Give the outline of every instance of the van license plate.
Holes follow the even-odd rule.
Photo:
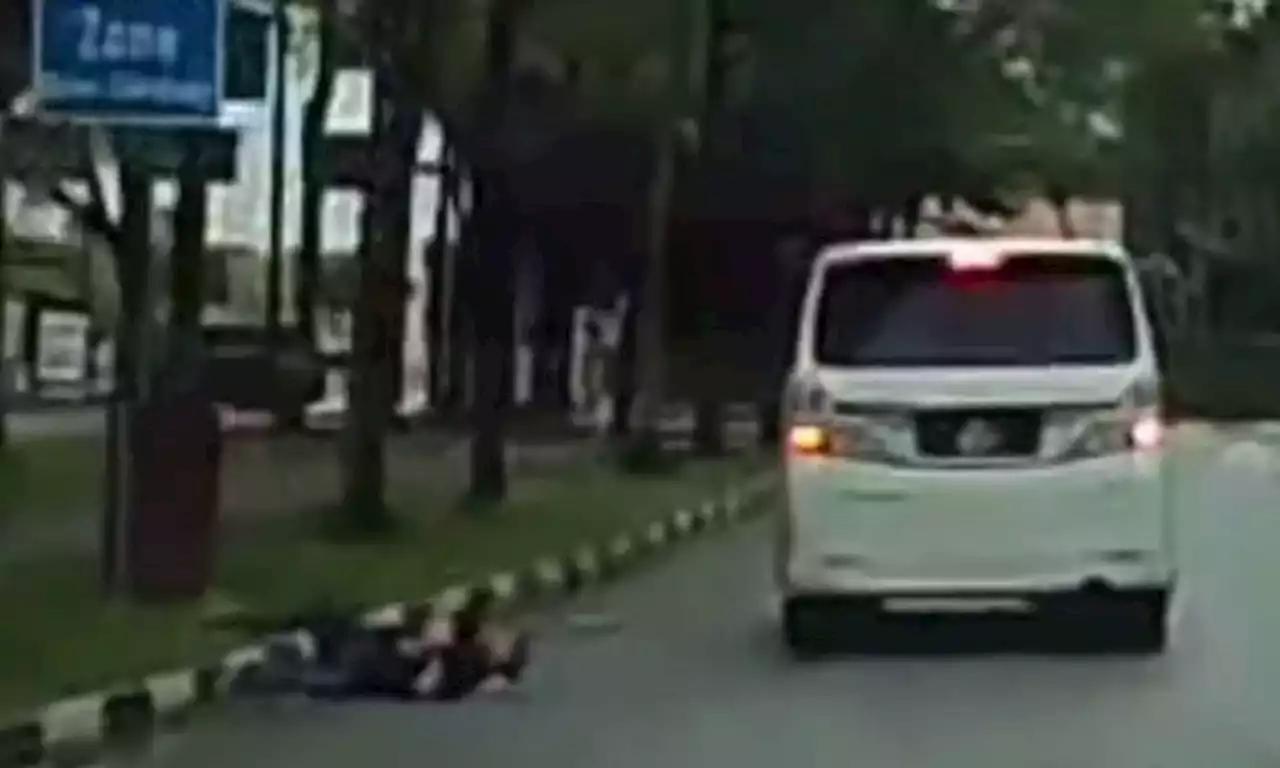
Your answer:
[[[893,613],[945,613],[968,614],[993,613],[1031,613],[1035,607],[1028,601],[1015,598],[893,598],[885,601],[883,606],[886,611]]]

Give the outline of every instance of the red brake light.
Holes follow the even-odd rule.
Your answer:
[[[973,271],[989,271],[997,269],[1003,264],[1004,258],[1002,254],[989,250],[981,249],[952,251],[948,256],[948,264],[952,270],[964,272]]]

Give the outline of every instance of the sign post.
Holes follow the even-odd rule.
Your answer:
[[[168,128],[185,125],[212,125],[218,120],[223,102],[226,0],[38,0],[34,16],[33,77],[39,112],[52,117],[98,124],[154,125]]]
[[[216,129],[224,103],[224,60],[228,0],[35,0],[32,73],[38,118],[107,128],[116,133],[124,214],[120,223],[122,314],[116,345],[117,374],[107,421],[107,472],[102,533],[104,586],[111,592],[125,587],[128,575],[128,526],[136,491],[136,469],[132,462],[138,407],[145,396],[149,369],[144,358],[153,315],[148,286],[151,249],[152,163],[146,162],[153,142],[138,138],[144,130],[158,140],[175,129]]]

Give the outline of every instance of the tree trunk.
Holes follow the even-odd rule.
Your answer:
[[[902,234],[904,238],[917,238],[922,217],[923,196],[913,195],[904,202],[901,210],[900,217],[902,224]]]
[[[867,228],[870,238],[876,240],[885,240],[891,238],[893,234],[894,219],[891,212],[886,212],[882,209],[876,208],[869,214]]]
[[[102,347],[105,335],[101,328],[91,319],[90,324],[86,331],[85,338],[86,353],[84,361],[82,377],[89,385],[96,388],[100,386],[101,372],[99,362],[99,353]]]
[[[396,195],[389,200],[383,239],[389,274],[388,289],[394,291],[382,309],[387,313],[390,352],[389,359],[392,394],[387,404],[390,423],[399,427],[408,426],[397,410],[406,393],[405,371],[407,306],[413,288],[408,279],[408,260],[411,256],[412,196],[418,143],[425,120],[420,117],[415,120],[406,119],[404,124],[392,126],[401,155],[397,161],[407,170],[403,178],[398,178],[395,185]],[[412,132],[411,136],[395,133],[402,130]],[[404,109],[411,109],[417,105],[405,105]],[[392,259],[397,259],[394,268],[390,263]]]
[[[198,166],[200,147],[194,143],[184,145],[182,162],[178,176],[178,196],[173,225],[174,241],[169,260],[170,328],[185,338],[196,338],[200,332],[203,306],[208,203],[207,186]]]
[[[9,297],[7,257],[8,227],[8,185],[0,179],[0,452],[8,447],[9,441],[8,415],[10,398],[13,393],[10,385],[15,381],[6,348],[8,335],[8,314],[7,310]]]
[[[359,535],[377,534],[391,527],[393,519],[385,498],[386,482],[385,440],[397,390],[391,346],[401,337],[405,314],[407,215],[412,184],[412,165],[403,161],[415,151],[424,118],[418,107],[390,102],[383,87],[375,87],[374,129],[369,142],[373,182],[361,222],[360,276],[354,318],[351,368],[349,374],[349,412],[344,428],[343,495],[335,532]]]
[[[666,360],[665,338],[666,318],[666,291],[670,219],[679,149],[675,125],[662,124],[656,137],[656,163],[649,190],[645,269],[642,294],[637,319],[637,385],[633,428],[626,464],[629,469],[642,472],[663,469],[666,463],[663,456],[661,426],[665,396]]]
[[[455,300],[456,264],[451,264],[450,223],[456,202],[458,185],[455,159],[446,138],[442,144],[440,157],[441,161],[433,237],[427,246],[425,257],[427,292],[425,327],[426,356],[428,361],[425,388],[428,402],[433,410],[438,409],[448,386],[448,362],[453,353],[448,332],[450,307]]]
[[[515,408],[526,407],[536,410],[538,405],[533,397],[534,383],[540,355],[545,356],[545,345],[539,331],[544,310],[546,262],[536,243],[526,232],[526,220],[521,212],[515,210],[515,230],[519,237],[515,253],[513,297],[513,347],[511,359],[512,374],[509,380],[509,401]],[[528,365],[523,371],[519,365],[522,355],[526,356]],[[521,403],[523,389],[528,399]]]
[[[553,244],[543,243],[544,254],[541,290],[542,294],[541,312],[536,329],[533,392],[533,400],[540,407],[549,411],[568,415],[572,409],[572,396],[569,365],[571,357],[573,331],[574,299],[571,282],[563,259],[553,251]]]
[[[869,205],[855,203],[850,205],[846,213],[846,235],[849,239],[856,240],[876,237],[874,225],[874,211]]]
[[[271,346],[272,360],[276,359],[280,353],[284,321],[283,306],[287,256],[284,251],[284,232],[286,212],[287,164],[287,103],[286,99],[288,42],[291,37],[289,19],[282,1],[273,4],[274,43],[269,46],[272,56],[271,68],[272,84],[269,90],[269,116],[270,178],[268,206],[270,225],[265,281],[266,336]],[[284,426],[290,421],[288,413],[278,410],[275,414],[277,425]]]
[[[477,228],[476,261],[485,284],[473,293],[475,358],[474,399],[472,405],[471,498],[483,502],[498,501],[505,497],[507,484],[505,460],[505,423],[510,401],[514,346],[514,286],[512,278],[518,222],[500,183],[485,182],[483,197],[476,206]]]
[[[485,78],[478,116],[472,179],[472,195],[476,242],[475,268],[485,282],[482,288],[475,279],[470,287],[470,304],[474,309],[475,372],[472,411],[471,477],[470,500],[486,505],[506,498],[507,485],[505,446],[506,420],[512,386],[514,349],[514,258],[519,239],[519,215],[510,176],[511,158],[506,148],[512,115],[515,48],[522,0],[498,0],[491,6],[487,22],[484,67]]]
[[[20,338],[21,349],[20,354],[27,376],[27,393],[35,397],[40,396],[42,388],[39,366],[41,354],[41,321],[43,305],[36,297],[28,294],[24,296],[22,311],[22,324]]]
[[[472,399],[470,374],[474,349],[470,299],[474,291],[473,285],[476,281],[475,256],[475,223],[470,214],[461,222],[458,242],[452,260],[452,295],[446,307],[447,320],[446,329],[448,355],[443,367],[439,408],[440,413],[456,416],[465,412]]]
[[[628,308],[622,319],[618,349],[611,382],[613,399],[613,408],[609,429],[610,436],[616,439],[626,439],[633,434],[633,414],[636,397],[638,365],[637,366],[639,302],[629,296]]]
[[[120,292],[120,318],[114,338],[114,384],[113,401],[107,412],[106,505],[103,518],[101,546],[103,587],[110,593],[127,586],[129,554],[124,546],[124,526],[133,503],[138,474],[134,458],[136,412],[145,395],[147,341],[150,329],[152,248],[151,223],[153,208],[153,190],[151,178],[123,162],[119,169],[122,210],[118,241],[113,253]]]
[[[315,345],[317,334],[317,315],[322,264],[321,244],[323,200],[325,189],[321,170],[326,120],[333,94],[336,69],[334,46],[334,27],[328,2],[320,3],[320,13],[317,38],[316,85],[305,107],[300,127],[302,160],[301,175],[300,237],[297,255],[297,275],[294,304],[300,334],[311,345]]]
[[[120,238],[111,236],[111,231],[120,232],[112,227],[107,207],[105,186],[101,175],[92,172],[86,180],[89,193],[87,210],[88,218],[81,230],[87,233],[95,233],[113,248]],[[110,329],[91,321],[86,337],[88,351],[84,378],[95,386],[102,385],[98,354],[111,335]],[[93,297],[98,287],[93,284],[94,266],[86,257],[85,266],[86,296]],[[105,155],[106,144],[89,141],[90,154]],[[119,255],[113,252],[117,268]]]
[[[725,425],[725,403],[711,387],[704,387],[695,403],[693,441],[694,452],[701,456],[713,457],[723,455],[726,450]]]
[[[724,105],[730,62],[725,44],[732,31],[725,0],[705,0],[707,15],[703,41],[704,89],[701,122],[703,135],[714,135],[714,129]],[[725,405],[720,377],[700,377],[695,403],[693,442],[695,452],[704,456],[716,456],[725,453]],[[700,313],[699,343],[703,346],[706,361],[713,361],[717,354],[718,324],[715,319],[717,307],[710,307],[709,311]],[[704,234],[711,234],[710,240],[714,253],[708,255],[718,260],[724,240],[717,231],[722,222],[703,220]],[[697,166],[701,174],[707,174],[709,170],[704,151]],[[710,232],[704,231],[710,223]]]
[[[723,400],[724,374],[729,362],[722,346],[718,343],[720,332],[718,297],[713,293],[704,299],[709,303],[698,313],[695,344],[700,348],[701,365],[706,366],[706,373],[693,377],[694,419],[692,440],[694,454],[709,457],[722,455],[726,449],[724,429],[725,405]],[[695,240],[702,258],[713,258],[720,261],[724,240],[717,231],[720,222],[704,219],[693,224],[700,236]]]
[[[299,244],[297,252],[293,302],[298,332],[310,349],[317,349],[318,319],[322,265],[322,224],[323,204],[326,188],[322,169],[326,121],[333,92],[336,73],[332,11],[327,2],[320,5],[317,38],[317,70],[315,87],[304,108],[300,129],[301,159],[301,187]],[[287,430],[301,430],[305,428],[306,402],[300,399],[296,402],[282,403],[280,409],[280,425]]]
[[[794,352],[796,323],[800,303],[807,277],[807,255],[801,252],[799,243],[784,243],[779,247],[775,265],[777,291],[767,321],[769,325],[769,362],[762,393],[757,403],[757,415],[760,443],[767,447],[776,445],[780,442],[782,430],[784,388]]]
[[[404,289],[401,293],[399,310],[394,310],[399,319],[396,323],[389,319],[387,347],[386,353],[388,360],[390,385],[393,390],[387,404],[388,410],[388,425],[404,431],[408,426],[407,417],[401,415],[399,407],[404,401],[405,393],[406,340],[405,323],[407,316],[404,305],[408,300],[412,288],[405,274]],[[408,231],[411,208],[406,204],[404,218],[404,235],[401,239],[405,246],[399,251],[405,259],[410,237]]]
[[[1065,190],[1060,188],[1051,188],[1048,192],[1049,201],[1053,208],[1060,236],[1067,239],[1074,239],[1077,234],[1070,210],[1071,195]]]
[[[91,309],[88,313],[86,328],[84,334],[85,353],[81,367],[81,378],[90,388],[96,388],[99,383],[98,357],[96,353],[102,342],[102,332],[99,326],[99,319]],[[95,255],[83,248],[73,267],[75,286],[91,307],[96,306],[96,297],[99,287],[96,283],[94,264]]]

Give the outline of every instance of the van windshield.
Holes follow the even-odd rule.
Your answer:
[[[829,265],[823,273],[817,319],[815,356],[819,364],[846,367],[1108,365],[1131,362],[1136,354],[1136,326],[1124,267],[1107,256],[1037,254],[1007,254],[1002,263],[989,269],[956,269],[944,255],[860,260]]]

